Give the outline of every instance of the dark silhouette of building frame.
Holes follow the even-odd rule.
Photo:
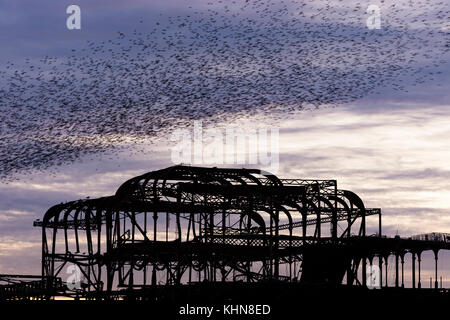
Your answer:
[[[270,173],[255,169],[210,168],[186,166],[174,166],[132,178],[121,185],[113,196],[69,202],[54,206],[45,213],[42,221],[35,221],[33,225],[42,228],[42,293],[38,296],[48,299],[56,295],[93,299],[133,299],[156,300],[169,288],[194,286],[203,283],[250,285],[256,283],[294,283],[300,286],[317,285],[335,287],[342,285],[365,287],[367,279],[366,266],[377,263],[380,269],[381,285],[387,286],[388,256],[396,256],[395,287],[404,286],[404,261],[406,253],[412,256],[412,287],[421,287],[420,269],[422,251],[433,250],[436,260],[435,288],[438,289],[437,270],[438,250],[450,248],[450,237],[445,234],[435,234],[433,240],[419,236],[407,239],[382,237],[381,209],[365,208],[363,201],[353,192],[338,189],[336,180],[281,179]],[[70,291],[60,280],[69,264],[75,264],[81,272],[82,286]],[[367,220],[375,218],[373,222],[375,234],[368,234]],[[418,277],[416,278],[416,258],[418,262]]]

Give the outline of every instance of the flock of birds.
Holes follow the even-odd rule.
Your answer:
[[[136,21],[136,31],[129,33],[119,32],[110,39],[99,42],[87,41],[83,48],[74,48],[69,56],[54,57],[46,56],[38,61],[8,62],[0,67],[0,158],[0,179],[9,180],[28,170],[48,170],[77,160],[84,156],[115,152],[123,147],[140,148],[143,142],[166,136],[173,129],[188,125],[194,119],[202,119],[210,124],[263,114],[268,118],[278,120],[307,107],[335,106],[350,102],[387,87],[405,91],[411,84],[419,85],[434,77],[444,63],[450,44],[450,31],[443,27],[449,20],[449,9],[445,1],[424,0],[380,1],[382,28],[370,30],[366,25],[366,2],[335,0],[304,1],[298,0],[218,0],[193,9],[187,4],[183,15],[161,16],[159,21],[151,21],[152,30],[144,20]]]

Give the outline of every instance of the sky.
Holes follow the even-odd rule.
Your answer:
[[[399,234],[403,236],[431,232],[450,232],[450,171],[448,167],[450,160],[450,69],[447,52],[432,63],[420,60],[405,66],[421,75],[432,69],[438,72],[419,81],[406,73],[349,101],[319,105],[293,111],[286,111],[286,116],[278,116],[278,108],[272,117],[271,108],[251,108],[240,117],[223,115],[212,124],[205,123],[205,128],[213,126],[224,132],[228,128],[275,129],[279,131],[279,162],[274,172],[280,177],[297,178],[337,179],[339,188],[355,191],[362,199],[367,207],[382,208],[384,233],[389,236]],[[0,273],[38,273],[40,269],[40,229],[32,227],[33,221],[42,217],[48,207],[58,203],[88,197],[111,195],[126,180],[136,175],[173,165],[173,133],[181,128],[171,127],[156,134],[156,138],[128,144],[126,137],[120,142],[125,146],[120,151],[82,154],[72,162],[35,170],[31,168],[15,174],[14,179],[0,181]],[[37,60],[47,55],[66,58],[72,48],[83,48],[86,39],[97,43],[115,37],[117,30],[131,32],[140,19],[152,22],[167,16],[186,14],[188,5],[186,1],[133,1],[125,7],[121,1],[76,1],[82,11],[82,30],[67,30],[65,9],[73,2],[63,1],[0,1],[0,42],[2,46],[0,62],[14,61],[19,70],[26,59]],[[333,22],[339,14],[340,2],[349,6],[354,2],[345,1],[319,1],[313,9],[321,11],[328,3],[336,9],[329,12]],[[443,271],[444,284],[450,285],[450,255],[443,253],[439,268]],[[188,3],[195,8],[206,8],[206,1],[195,0]],[[424,265],[424,280],[433,273],[432,263]],[[185,121],[182,129],[193,133],[194,121]],[[374,78],[386,77],[385,73],[377,74],[377,68],[367,69]],[[450,30],[446,21],[437,15],[442,30]],[[433,55],[433,49],[420,47],[417,52]],[[369,220],[369,230],[376,231],[376,220]],[[415,24],[409,24],[404,32],[414,32]],[[236,164],[239,166],[262,167],[257,164]],[[217,10],[223,10],[223,3],[217,3]],[[398,6],[406,5],[407,1],[399,1]],[[415,11],[423,10],[427,13],[421,4]],[[436,4],[441,1],[420,1]],[[366,17],[362,8],[361,21]],[[395,84],[402,84],[400,91]],[[449,41],[443,35],[442,41]]]

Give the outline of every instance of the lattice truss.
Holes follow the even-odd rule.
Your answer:
[[[341,239],[355,236],[366,237],[366,217],[376,215],[381,219],[380,209],[367,209],[357,195],[350,191],[337,189],[336,180],[281,179],[270,173],[254,169],[207,168],[186,166],[174,166],[132,178],[120,186],[115,195],[101,198],[80,200],[57,205],[48,210],[41,221],[36,221],[34,225],[42,228],[42,275],[49,278],[62,276],[68,264],[76,264],[82,272],[83,292],[102,293],[110,294],[116,290],[136,290],[160,286],[183,284],[204,281],[301,281],[304,250],[309,244],[338,243]]]

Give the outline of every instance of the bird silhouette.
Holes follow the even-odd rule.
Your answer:
[[[450,48],[450,30],[441,27],[449,20],[449,7],[444,1],[422,0],[380,1],[382,29],[369,29],[366,25],[366,1],[314,1],[234,0],[210,2],[200,8],[188,4],[184,15],[161,16],[159,21],[147,22],[140,17],[133,32],[117,31],[116,35],[103,41],[87,41],[84,47],[70,50],[69,55],[56,57],[46,56],[38,60],[27,59],[21,65],[6,61],[0,69],[0,180],[15,179],[16,174],[34,170],[41,171],[71,163],[86,155],[113,154],[130,143],[139,150],[142,143],[166,135],[176,128],[187,126],[192,120],[203,119],[208,125],[225,120],[229,122],[259,113],[277,122],[302,109],[341,105],[356,100],[387,87],[402,91],[413,85],[419,86],[434,78]]]

